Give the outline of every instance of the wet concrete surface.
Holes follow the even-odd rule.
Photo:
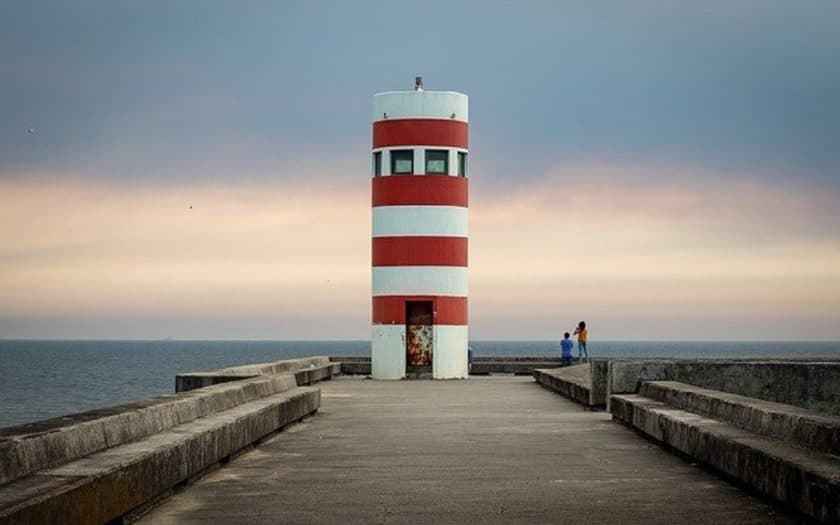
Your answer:
[[[347,376],[322,384],[322,405],[318,414],[290,428],[176,494],[144,517],[143,523],[476,523],[798,523],[799,519],[660,448],[612,420],[608,413],[587,411],[572,402],[537,385],[531,378],[490,376],[460,381],[407,381],[381,382]]]

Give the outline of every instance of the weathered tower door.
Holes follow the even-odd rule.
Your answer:
[[[433,301],[406,301],[406,356],[407,372],[431,371],[433,350]]]

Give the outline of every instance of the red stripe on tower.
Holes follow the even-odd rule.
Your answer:
[[[373,124],[373,148],[396,146],[424,145],[450,147],[466,149],[468,145],[468,123],[455,120],[421,119],[399,119],[379,121]]]
[[[466,326],[468,322],[468,301],[466,297],[428,296],[382,296],[373,298],[372,313],[373,324],[405,324],[405,301],[414,301],[431,300],[434,304],[434,325],[461,325]]]
[[[468,240],[464,237],[404,236],[406,237],[379,237],[373,239],[372,248],[372,266],[468,266]]]
[[[420,176],[403,175],[399,176],[375,177],[372,180],[372,206],[413,205],[442,205],[468,207],[468,185],[467,178],[444,175],[432,175]]]

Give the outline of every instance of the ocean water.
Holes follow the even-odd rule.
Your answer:
[[[313,355],[364,356],[369,354],[369,341],[62,341],[0,340],[0,428],[173,392],[175,374]],[[692,357],[707,358],[730,357],[840,357],[840,342],[604,342],[592,340],[589,346],[592,357]],[[558,356],[558,345],[555,341],[471,341],[476,356]]]

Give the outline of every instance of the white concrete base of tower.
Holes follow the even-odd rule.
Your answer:
[[[458,379],[467,378],[469,373],[468,362],[468,326],[446,325],[434,325],[433,330],[433,378],[438,379]]]
[[[468,363],[468,326],[442,325],[434,325],[433,330],[432,373],[434,379],[460,379],[467,378],[469,374]],[[371,348],[372,368],[371,372],[374,379],[387,380],[403,379],[406,375],[406,327],[402,325],[374,325],[372,329]]]
[[[404,378],[406,374],[406,329],[404,325],[373,325],[372,330],[371,347],[372,375],[373,379],[391,380]]]

